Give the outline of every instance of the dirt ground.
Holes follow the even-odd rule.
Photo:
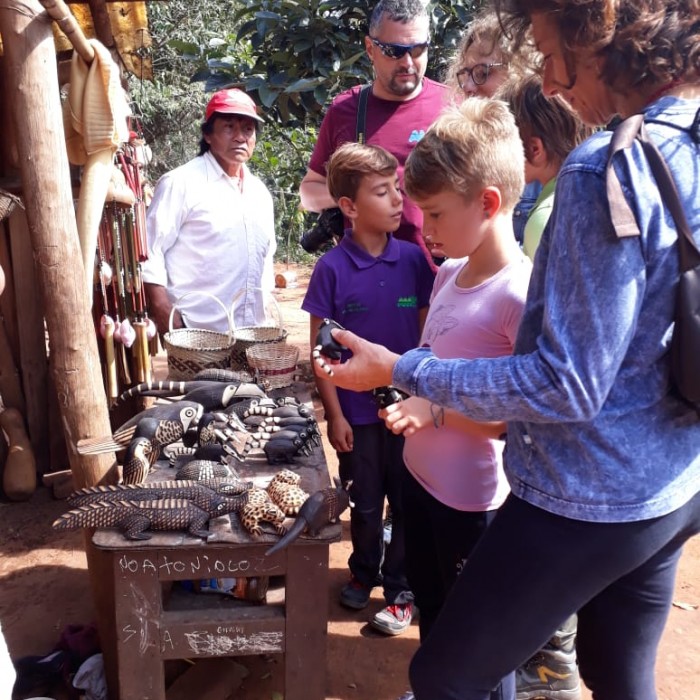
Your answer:
[[[40,488],[29,503],[0,502],[0,620],[13,659],[31,655],[44,655],[51,652],[66,624],[89,624],[94,617],[81,532],[57,533],[50,528],[51,522],[66,509],[64,502],[53,500],[46,489]],[[328,592],[329,619],[326,700],[393,700],[407,690],[407,665],[418,644],[417,624],[402,636],[391,638],[373,632],[366,623],[382,606],[380,591],[375,589],[369,608],[359,612],[348,611],[338,604],[338,594],[347,577],[347,559],[350,554],[348,513],[344,515],[342,541],[330,546],[330,586]],[[687,544],[681,561],[673,608],[663,637],[657,668],[659,700],[698,700],[700,694],[700,537]],[[283,700],[282,656],[242,657],[236,660],[248,671],[243,684],[230,697],[240,700]],[[288,341],[302,347],[302,358],[308,357],[308,317],[300,308],[310,272],[310,268],[280,265],[278,271],[296,272],[298,285],[277,290],[277,296],[289,336]],[[324,448],[331,473],[338,473],[335,453],[324,442]],[[584,691],[584,700],[592,698],[589,692]]]

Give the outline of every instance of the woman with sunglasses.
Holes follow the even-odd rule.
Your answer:
[[[681,400],[670,380],[670,352],[679,275],[678,232],[638,142],[616,155],[608,168],[612,133],[601,130],[569,154],[557,178],[555,205],[536,257],[528,297],[513,356],[482,360],[438,360],[425,350],[413,350],[399,358],[346,332],[333,335],[354,354],[330,379],[352,390],[390,384],[479,420],[507,420],[506,469],[512,492],[465,566],[429,636],[412,660],[410,677],[417,700],[483,700],[493,686],[541,645],[564,617],[579,610],[577,649],[581,676],[597,700],[656,700],[654,662],[672,602],[677,567],[684,543],[700,531],[700,422],[696,408]],[[528,29],[542,60],[544,94],[560,94],[587,124],[598,125],[643,113],[647,130],[670,168],[695,244],[700,246],[700,202],[696,191],[700,161],[700,29],[697,0],[500,0],[504,21],[518,40],[527,41]],[[616,181],[632,211],[640,235],[623,237],[613,223],[608,190]],[[693,696],[687,687],[677,697]]]

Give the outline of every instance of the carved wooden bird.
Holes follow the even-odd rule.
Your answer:
[[[81,454],[98,454],[125,449],[131,440],[135,437],[146,437],[154,442],[154,447],[158,446],[162,447],[179,439],[191,426],[195,427],[203,412],[202,404],[183,400],[175,403],[154,406],[139,413],[127,421],[110,436],[83,439],[77,442],[77,451]]]

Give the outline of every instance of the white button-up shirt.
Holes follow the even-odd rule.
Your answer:
[[[230,328],[225,308],[234,310],[233,319],[235,327],[258,325],[265,320],[265,302],[274,287],[273,258],[276,248],[272,197],[263,182],[249,171],[245,165],[242,180],[229,177],[208,151],[166,174],[159,180],[147,214],[148,258],[142,265],[144,281],[163,286],[188,327],[209,329],[224,332]],[[216,296],[220,304],[207,295]]]

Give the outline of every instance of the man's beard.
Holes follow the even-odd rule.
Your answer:
[[[396,80],[396,74],[392,76],[388,86],[389,91],[398,96],[405,96],[414,92],[419,82],[419,76],[415,73],[409,74],[414,78],[413,83],[407,82],[400,82]],[[407,75],[404,72],[402,75]]]

